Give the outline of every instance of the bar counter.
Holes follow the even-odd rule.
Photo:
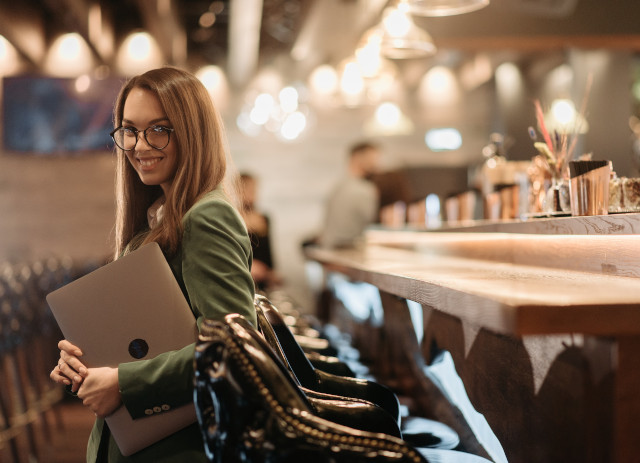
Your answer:
[[[437,415],[433,402],[435,391],[423,373],[436,351],[449,350],[475,410],[484,415],[504,449],[508,461],[640,461],[640,263],[640,214],[619,214],[606,216],[553,218],[491,223],[485,222],[449,226],[438,231],[372,229],[367,232],[364,243],[353,249],[307,249],[307,258],[321,263],[327,272],[339,272],[353,281],[370,283],[380,290],[384,314],[379,356],[393,365],[384,367],[391,377],[399,377],[425,413]],[[403,325],[411,325],[406,300],[418,302],[423,310],[423,339],[408,339]],[[435,416],[445,421],[456,420],[451,416]]]

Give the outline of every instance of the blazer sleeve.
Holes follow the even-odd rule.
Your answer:
[[[233,207],[222,199],[213,199],[200,202],[185,215],[180,262],[183,283],[199,329],[204,318],[222,320],[228,313],[239,313],[256,326],[256,314],[253,306],[254,284],[249,270],[252,258],[250,242],[242,220]],[[118,375],[122,400],[130,415],[135,419],[163,412],[193,401],[194,354],[195,343],[179,350],[165,353],[152,359],[120,364]]]

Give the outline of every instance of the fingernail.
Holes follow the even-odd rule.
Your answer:
[[[79,376],[77,375],[75,377],[74,375],[74,380],[75,382],[79,382],[83,379]]]
[[[81,367],[79,371],[80,374],[84,376],[88,374],[88,370],[85,368]]]

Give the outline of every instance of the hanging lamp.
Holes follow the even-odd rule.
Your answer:
[[[489,5],[490,0],[402,0],[402,3],[406,4],[408,11],[412,14],[422,16],[432,16],[436,17],[456,15],[475,11],[483,8]]]
[[[419,27],[414,23],[405,5],[402,1],[396,8],[388,8],[384,11],[382,20],[376,31],[380,38],[380,52],[382,56],[391,59],[398,59],[421,58],[433,55],[437,50],[432,38],[425,30]]]

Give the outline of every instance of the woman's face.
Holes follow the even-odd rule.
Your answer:
[[[124,105],[122,126],[136,128],[139,132],[135,149],[125,152],[129,161],[137,172],[142,182],[146,185],[160,185],[166,195],[175,175],[177,168],[177,144],[175,140],[175,133],[170,134],[170,143],[164,148],[160,150],[153,147],[148,144],[143,134],[144,130],[151,126],[172,127],[163,109],[157,96],[149,90],[141,88],[133,88],[128,95]]]

